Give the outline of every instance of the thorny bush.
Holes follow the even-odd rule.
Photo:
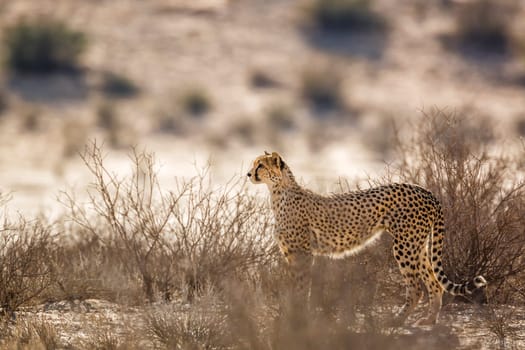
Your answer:
[[[88,191],[88,205],[81,205],[72,194],[65,194],[63,201],[69,209],[73,221],[107,247],[113,247],[124,271],[131,278],[136,278],[140,280],[145,298],[151,302],[159,299],[170,300],[175,292],[190,299],[207,286],[218,286],[227,276],[253,280],[261,267],[273,265],[276,255],[275,247],[270,233],[271,223],[267,208],[253,197],[246,193],[240,181],[232,180],[220,189],[212,188],[209,174],[205,173],[188,180],[178,180],[175,191],[167,192],[160,188],[153,155],[135,150],[131,153],[132,175],[120,178],[109,170],[105,163],[101,147],[92,142],[81,156],[95,180]]]
[[[495,301],[508,303],[520,295],[523,301],[525,273],[524,259],[525,255],[525,186],[523,175],[525,170],[523,163],[498,149],[491,149],[490,142],[496,139],[490,124],[484,121],[478,121],[453,113],[436,109],[429,113],[425,114],[417,133],[406,141],[399,143],[400,161],[392,166],[392,176],[404,181],[420,184],[431,190],[440,200],[444,209],[446,232],[445,236],[444,263],[447,275],[454,280],[463,281],[480,274],[485,276],[489,283],[489,290]]]
[[[21,306],[35,302],[51,284],[53,280],[53,270],[48,258],[52,253],[56,245],[51,229],[43,223],[37,220],[32,222],[20,217],[17,222],[13,222],[5,216],[0,226],[0,316],[14,317],[14,312]]]

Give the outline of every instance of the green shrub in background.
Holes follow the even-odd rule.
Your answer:
[[[516,8],[514,0],[505,1],[487,0],[476,0],[464,4],[459,8],[456,14],[456,20],[457,34],[461,44],[471,46],[480,49],[497,52],[504,52],[508,49],[511,42],[511,25]]]
[[[313,0],[307,7],[307,16],[312,24],[322,30],[337,31],[362,30],[382,29],[384,26],[384,20],[376,13],[372,9],[372,0]]]
[[[303,71],[300,77],[301,81],[300,83],[301,95],[303,99],[312,107],[317,110],[335,110],[341,108],[343,104],[342,94],[343,72],[336,67],[324,64],[322,65],[313,67],[309,67]]]
[[[73,70],[78,67],[78,63],[80,56],[85,50],[87,41],[84,33],[70,29],[66,24],[58,20],[44,19],[29,20],[23,19],[5,30],[4,35],[4,42],[6,65],[9,70],[20,73],[49,73],[62,70]]]
[[[211,110],[213,106],[212,100],[208,94],[203,88],[195,86],[190,88],[183,92],[180,97],[180,101],[183,111],[193,116],[198,117],[203,116]]]
[[[103,93],[107,96],[115,98],[126,98],[135,96],[139,91],[138,86],[130,79],[126,76],[111,72],[104,74],[101,88]]]

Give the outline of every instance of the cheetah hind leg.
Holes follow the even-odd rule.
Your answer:
[[[417,326],[432,325],[436,324],[442,304],[443,289],[437,280],[433,271],[428,254],[427,244],[425,245],[419,255],[419,267],[420,269],[419,274],[428,292],[429,306],[427,316],[420,319],[414,324]]]
[[[388,323],[394,326],[402,325],[410,314],[416,307],[422,296],[422,291],[417,272],[411,268],[409,261],[405,260],[404,255],[405,255],[403,249],[398,245],[393,245],[393,253],[396,258],[402,276],[406,286],[406,292],[405,303],[400,311],[396,314],[391,322]]]
[[[401,272],[404,278],[406,286],[406,294],[405,303],[400,311],[395,315],[393,319],[389,324],[392,326],[400,326],[404,324],[407,318],[415,308],[420,300],[422,296],[422,292],[420,284],[418,279],[415,274],[404,269],[402,269]]]

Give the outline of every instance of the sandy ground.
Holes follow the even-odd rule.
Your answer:
[[[525,325],[525,309],[508,306],[491,311],[484,307],[476,307],[466,304],[452,304],[444,305],[438,325],[431,327],[416,327],[408,326],[384,329],[385,333],[393,336],[392,345],[401,346],[407,349],[441,349],[445,348],[456,349],[522,349],[525,345],[525,336],[521,331]],[[132,336],[135,342],[147,348],[152,346],[144,332],[144,315],[167,308],[183,317],[190,307],[186,304],[155,305],[144,308],[135,308],[125,307],[102,300],[90,299],[81,301],[80,300],[55,302],[28,309],[17,314],[18,322],[45,322],[52,324],[58,335],[61,343],[65,348],[85,345],[105,339],[111,339],[122,342],[126,337]],[[498,335],[499,326],[504,330],[504,337]],[[382,310],[385,314],[392,310]],[[497,319],[500,321],[488,321]]]

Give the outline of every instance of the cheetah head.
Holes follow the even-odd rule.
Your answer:
[[[282,182],[283,178],[283,171],[285,164],[280,155],[276,151],[271,154],[265,151],[265,154],[256,158],[253,163],[252,169],[246,174],[250,179],[252,183],[257,184],[264,183],[271,187]]]

